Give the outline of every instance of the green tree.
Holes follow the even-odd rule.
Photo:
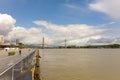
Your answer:
[[[24,48],[28,48],[27,47],[26,45],[22,43],[18,43],[18,45],[20,49]]]

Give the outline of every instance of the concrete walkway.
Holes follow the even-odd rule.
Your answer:
[[[16,53],[17,54],[10,56],[8,56],[8,52],[0,52],[0,73],[7,69],[7,68],[11,66],[17,62],[25,57],[30,54],[33,50],[30,51],[26,49],[24,51],[23,49],[21,54],[20,56],[17,50]]]

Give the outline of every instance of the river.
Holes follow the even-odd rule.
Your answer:
[[[120,80],[120,49],[40,49],[40,53],[41,57],[42,57],[40,61],[41,73],[43,80]]]

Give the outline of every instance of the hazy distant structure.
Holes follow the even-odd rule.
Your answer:
[[[4,43],[4,36],[2,35],[0,35],[0,43]]]
[[[42,43],[42,47],[44,50],[44,43],[45,45],[44,41],[44,37],[43,36]]]
[[[67,47],[67,43],[66,45],[67,40],[65,38],[65,48]]]
[[[19,39],[16,39],[16,45],[20,44],[19,43]]]

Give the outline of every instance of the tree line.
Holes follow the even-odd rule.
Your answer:
[[[93,45],[81,46],[72,45],[65,47],[68,48],[120,48],[120,44],[111,44],[107,45]],[[63,46],[59,46],[59,48],[66,48]]]

